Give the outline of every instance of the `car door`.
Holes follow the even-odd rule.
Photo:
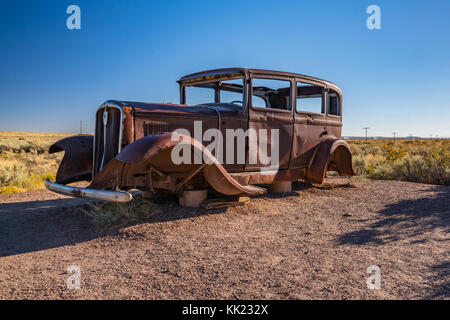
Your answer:
[[[249,135],[245,171],[253,171],[264,168],[279,169],[288,169],[291,151],[293,131],[293,112],[292,108],[293,102],[292,90],[293,86],[293,81],[286,77],[260,76],[253,76],[251,80],[249,100],[249,134],[256,136],[257,142],[252,147],[252,140]]]
[[[295,103],[294,122],[294,133],[291,160],[291,168],[305,168],[307,167],[316,147],[324,136],[328,135],[325,108],[325,87],[319,83],[296,81],[295,87],[296,95]]]

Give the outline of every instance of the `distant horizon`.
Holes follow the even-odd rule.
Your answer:
[[[392,136],[369,136],[366,138],[371,140],[376,139],[381,139],[402,140],[420,139],[423,140],[449,140],[450,137],[434,137],[412,136],[396,136],[395,138]],[[25,131],[5,130],[1,130],[0,133],[16,133],[21,134],[19,133],[32,134],[47,134],[52,135],[50,134],[63,135],[80,135],[80,133],[72,132],[52,132],[30,131]],[[365,139],[365,136],[352,136],[342,135],[342,139]],[[82,135],[93,135],[95,132],[83,132]]]

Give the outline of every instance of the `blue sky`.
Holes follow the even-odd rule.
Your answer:
[[[257,1],[210,1],[96,1],[19,1],[0,2],[0,130],[59,132],[78,132],[80,119],[84,124],[84,131],[92,132],[95,109],[105,100],[112,99],[154,102],[179,102],[177,81],[181,75],[207,69],[225,67],[251,67],[296,72],[327,79],[339,85],[344,92],[344,135],[363,135],[362,127],[371,127],[369,135],[390,135],[393,130],[401,136],[412,134],[429,137],[429,135],[450,136],[450,1],[355,1]],[[66,9],[71,3],[81,7],[81,30],[68,30],[66,26]],[[373,3],[381,8],[381,30],[368,30],[366,26],[366,8]]]

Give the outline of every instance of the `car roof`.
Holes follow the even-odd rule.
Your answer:
[[[201,80],[200,77],[204,80],[215,79],[213,78],[224,76],[229,77],[252,74],[260,75],[279,76],[294,77],[300,79],[307,80],[320,83],[325,86],[333,89],[341,93],[341,91],[337,85],[329,81],[302,74],[282,71],[268,70],[263,69],[243,68],[222,68],[218,69],[207,70],[182,76],[178,81],[181,85],[182,84],[190,82],[195,82],[196,79]]]

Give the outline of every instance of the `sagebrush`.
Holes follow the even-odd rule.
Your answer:
[[[0,132],[0,194],[6,194],[39,189],[43,189],[45,179],[54,180],[58,166],[63,155],[63,153],[48,154],[48,149],[50,145],[59,140],[71,134],[53,134],[22,132]]]
[[[450,141],[446,139],[425,140],[425,139],[390,140],[380,139],[378,140],[348,140],[353,156],[353,163],[355,171],[358,175],[372,179],[395,180],[399,180],[422,183],[444,185],[450,185]]]
[[[347,140],[352,150],[354,168],[359,176],[372,179],[400,180],[432,184],[450,185],[450,140],[440,139],[431,140],[427,139],[390,140],[384,139],[377,140]],[[48,149],[51,144],[72,134],[57,134],[22,132],[0,132],[0,194],[21,192],[39,189],[43,189],[45,179],[54,180],[63,152],[49,154]]]

